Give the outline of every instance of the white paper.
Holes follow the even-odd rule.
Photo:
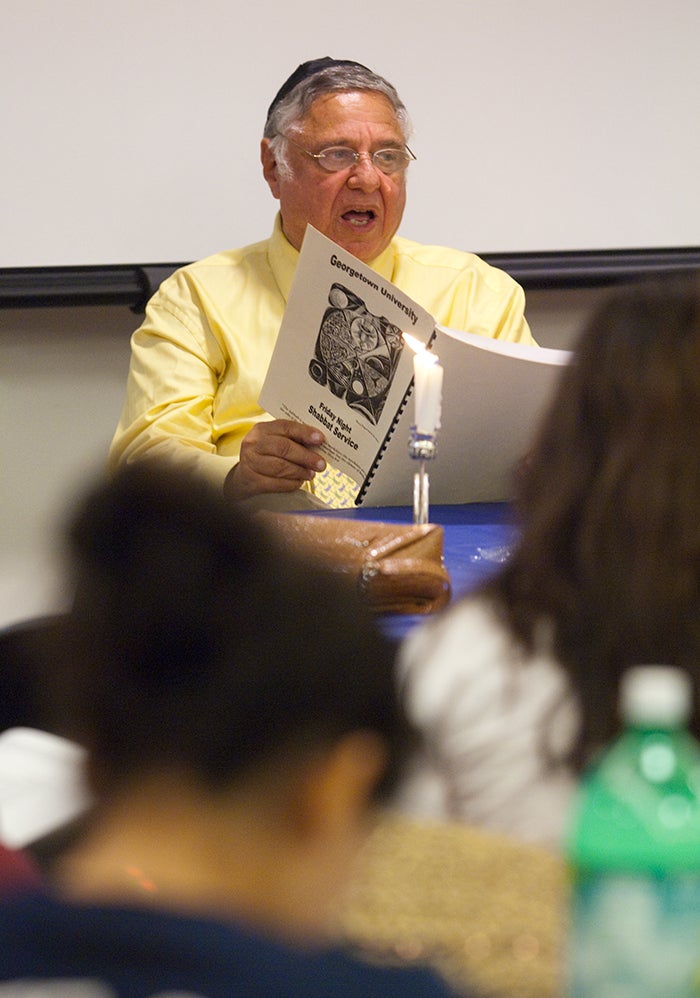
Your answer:
[[[531,446],[539,421],[570,355],[569,351],[505,342],[438,326],[433,350],[438,354],[443,370],[441,427],[437,434],[437,456],[428,463],[431,504],[445,504],[506,500],[511,497],[513,474]],[[410,505],[413,486],[414,462],[407,456],[412,413],[404,411],[397,424],[389,445],[363,495],[361,504],[369,506]]]

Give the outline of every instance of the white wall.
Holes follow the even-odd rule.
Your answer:
[[[0,160],[0,267],[179,262],[268,236],[269,195],[258,170],[258,146],[266,110],[279,85],[299,62],[325,54],[362,61],[394,81],[413,115],[417,161],[410,169],[410,195],[403,233],[409,237],[480,252],[695,246],[700,232],[700,131],[696,123],[700,76],[700,3],[696,0],[529,0],[356,0],[344,8],[324,0],[300,0],[286,4],[242,4],[227,0],[4,0],[0,30],[0,95],[3,151]]]
[[[139,320],[126,308],[81,308],[0,310],[0,531],[0,623],[36,612],[54,603],[54,572],[55,540],[75,493],[93,475],[100,473],[123,399],[129,356],[129,332]]]

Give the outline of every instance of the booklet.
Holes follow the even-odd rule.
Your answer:
[[[281,328],[258,403],[274,417],[292,419],[319,426],[327,440],[319,449],[328,462],[357,482],[356,504],[370,506],[412,506],[413,477],[418,465],[408,454],[414,415],[412,401],[414,352],[401,335],[406,332],[436,354],[444,370],[441,419],[435,458],[428,462],[431,504],[508,500],[514,470],[525,455],[542,412],[547,403],[569,351],[509,343],[438,326],[430,314],[390,282],[310,226],[307,230]]]

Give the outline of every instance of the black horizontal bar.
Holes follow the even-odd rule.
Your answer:
[[[9,308],[90,305],[126,305],[136,312],[142,311],[146,303],[162,281],[182,264],[173,264],[15,268],[0,269],[0,307]]]
[[[176,263],[133,265],[17,268],[0,269],[0,307],[10,308],[88,305],[126,305],[136,312],[141,311],[160,283],[182,264]],[[700,269],[700,247],[682,248],[523,253],[483,253],[484,260],[510,273],[526,290],[596,287],[633,280],[646,275]]]
[[[509,273],[527,290],[558,288],[598,287],[630,281],[646,276],[661,275],[672,272],[700,270],[700,247],[678,248],[609,250],[504,254],[484,254],[484,259]]]

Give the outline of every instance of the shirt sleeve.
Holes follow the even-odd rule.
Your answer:
[[[214,397],[227,364],[222,348],[208,322],[205,310],[183,276],[175,275],[166,282],[147,307],[144,321],[132,336],[130,366],[123,409],[110,449],[109,462],[111,466],[146,456],[163,456],[187,465],[222,483],[238,458],[219,455],[214,444],[215,432],[213,414]]]

